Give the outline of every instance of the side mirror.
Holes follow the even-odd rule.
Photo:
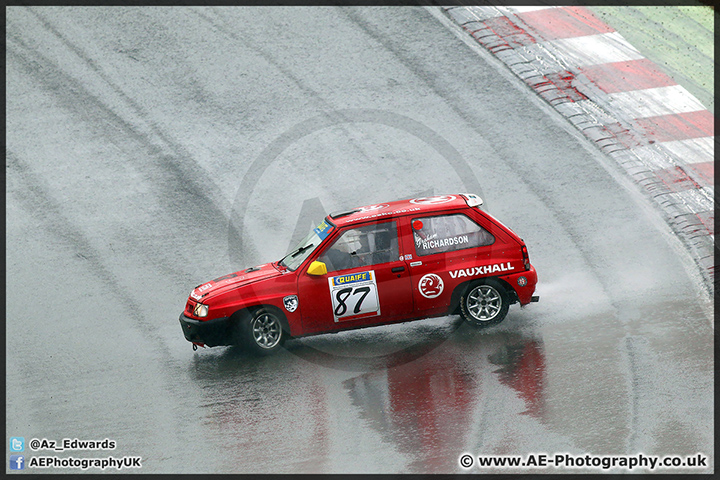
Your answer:
[[[327,268],[325,263],[318,261],[313,261],[306,272],[310,275],[318,276],[327,274]]]

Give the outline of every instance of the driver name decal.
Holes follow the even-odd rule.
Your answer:
[[[469,243],[469,239],[467,235],[458,236],[442,239],[434,239],[426,241],[418,240],[416,237],[416,244],[424,250],[451,246]]]

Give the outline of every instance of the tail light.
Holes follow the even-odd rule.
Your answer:
[[[526,245],[523,244],[521,247],[523,263],[526,271],[530,270],[531,266],[529,260],[529,256],[528,251]]]

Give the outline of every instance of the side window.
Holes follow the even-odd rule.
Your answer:
[[[412,226],[416,251],[419,256],[453,251],[494,244],[495,239],[490,233],[468,217],[462,214],[454,214],[429,217],[417,218],[412,220]]]
[[[324,252],[320,256],[318,260],[325,263],[329,272],[385,263],[398,260],[399,254],[396,221],[365,225],[347,230]]]

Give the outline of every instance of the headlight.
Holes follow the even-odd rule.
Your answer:
[[[194,309],[194,315],[198,317],[206,317],[208,314],[209,307],[206,305],[199,303],[197,303]]]

